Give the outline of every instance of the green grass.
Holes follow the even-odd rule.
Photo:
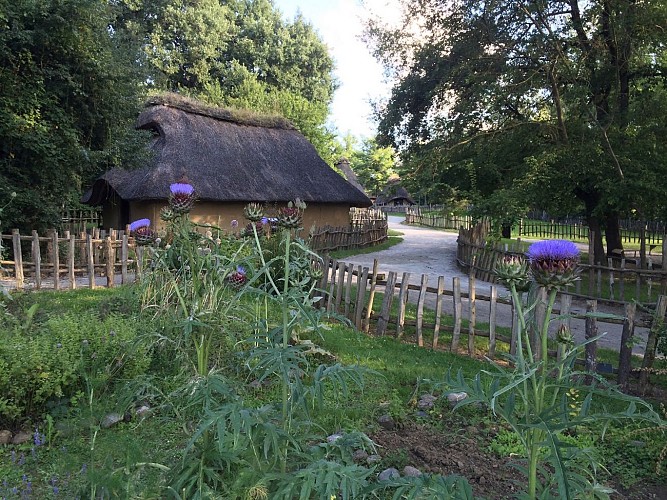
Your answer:
[[[31,452],[31,444],[11,448],[19,454],[13,462],[6,447],[0,459],[0,485],[5,478],[9,487],[25,488],[24,473],[32,485],[35,499],[90,497],[90,486],[82,469],[94,470],[99,494],[105,489],[120,498],[159,498],[170,475],[158,467],[178,465],[186,443],[192,435],[192,421],[174,418],[169,401],[149,387],[159,387],[165,395],[179,380],[179,367],[172,362],[155,363],[147,378],[154,384],[128,384],[101,398],[94,398],[90,408],[83,399],[60,414],[53,409],[55,430],[49,443]],[[334,354],[337,360],[345,364],[356,364],[368,369],[363,390],[350,386],[349,398],[345,399],[329,390],[323,408],[312,412],[313,422],[323,435],[340,430],[374,431],[378,415],[389,413],[399,422],[413,419],[415,397],[431,390],[426,380],[442,381],[447,371],[462,371],[467,378],[490,366],[488,362],[448,352],[451,335],[443,331],[440,338],[441,349],[435,350],[414,346],[414,327],[406,327],[403,343],[394,337],[392,323],[387,335],[380,337],[364,335],[337,322],[327,328],[303,333],[301,338],[309,338]],[[18,320],[33,303],[40,304],[36,322],[71,311],[86,312],[94,309],[101,315],[113,313],[152,325],[152,319],[137,315],[136,290],[133,286],[115,289],[18,293],[8,307]],[[656,459],[655,443],[636,449],[623,447],[628,438],[622,428],[612,428],[612,439],[598,445],[613,464],[614,457],[621,457],[622,473],[628,482],[646,477],[649,465]],[[248,400],[259,405],[270,403],[280,390],[272,386],[258,390],[248,388],[244,370],[231,356],[221,359],[223,372],[237,381],[238,389]],[[138,396],[149,403],[154,412],[144,420],[135,417],[110,429],[98,429],[95,424],[110,411],[125,411],[122,401]],[[490,426],[495,424],[492,416],[486,411],[469,408],[463,413],[443,413],[442,418],[433,424],[444,432],[457,433],[476,419]],[[30,432],[36,427],[45,432],[46,422],[34,418],[24,425]],[[416,306],[408,303],[405,321],[413,321],[416,316]],[[484,353],[487,339],[477,336],[478,351]],[[463,321],[461,345],[467,345],[467,322]],[[426,309],[423,321],[434,322],[434,312]],[[373,310],[379,310],[383,296],[377,293]],[[452,325],[452,319],[444,315],[442,325]],[[17,464],[21,452],[26,456],[24,465]],[[612,355],[600,350],[601,361]],[[397,303],[395,299],[391,316],[396,317]],[[0,497],[11,492],[0,487]],[[488,325],[478,324],[479,329],[488,331]],[[53,492],[54,483],[60,489],[58,496]],[[509,335],[504,328],[498,334]],[[424,340],[429,345],[428,335]]]
[[[394,231],[396,235],[392,235],[390,230],[388,238],[386,241],[380,244],[363,248],[335,251],[330,253],[331,257],[338,260],[351,256],[359,255],[377,252],[390,248],[402,242],[403,238],[397,235],[404,234]]]

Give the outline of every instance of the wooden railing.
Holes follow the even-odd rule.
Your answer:
[[[463,216],[448,214],[425,214],[417,207],[415,208],[409,208],[406,210],[405,221],[406,224],[414,224],[436,228],[457,230],[462,227],[467,229],[473,226],[473,217],[463,215]]]
[[[470,278],[467,289],[462,289],[460,278],[439,276],[433,284],[429,283],[432,278],[424,274],[412,281],[410,273],[379,272],[377,259],[372,269],[325,258],[325,274],[319,284],[322,297],[318,304],[322,309],[346,316],[358,330],[382,336],[389,335],[412,342],[421,347],[447,350],[461,354],[497,358],[501,352],[515,353],[517,346],[518,321],[516,309],[509,295],[501,296],[503,288],[491,285],[488,294],[479,293],[474,277]],[[586,302],[587,314],[572,314],[572,294],[559,294],[559,306],[553,310],[554,318],[561,318],[551,322],[553,331],[562,324],[571,329],[574,321],[585,322],[585,338],[590,339],[606,329],[603,325],[621,325],[622,332],[614,347],[619,353],[616,366],[597,365],[597,341],[587,344],[585,356],[579,361],[587,370],[616,373],[619,384],[626,385],[630,378],[632,346],[630,340],[635,334],[635,329],[643,329],[646,339],[643,369],[652,366],[656,345],[653,323],[664,320],[667,297],[661,296],[653,312],[640,312],[635,302],[623,306],[624,315],[616,318],[597,316],[598,302],[592,299]],[[411,320],[405,319],[409,302],[416,309]],[[647,384],[648,371],[634,370],[641,373],[640,382]],[[508,325],[500,325],[500,316],[512,319]],[[498,326],[507,326],[505,336],[498,333]],[[450,314],[453,321],[444,321]],[[382,293],[382,300],[375,300]],[[555,351],[547,354],[555,357]],[[547,309],[542,308],[542,316]]]

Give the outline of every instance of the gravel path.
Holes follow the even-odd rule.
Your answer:
[[[380,272],[396,271],[400,279],[403,272],[410,272],[410,284],[420,285],[422,273],[427,275],[429,286],[437,286],[438,276],[444,276],[446,289],[452,290],[452,278],[460,277],[462,292],[467,292],[469,285],[468,276],[460,271],[456,264],[457,234],[423,227],[403,225],[404,218],[399,216],[388,216],[389,228],[404,233],[403,242],[388,249],[377,252],[348,257],[343,260],[350,264],[366,266],[372,268],[374,259],[378,259]],[[598,333],[607,332],[598,342],[598,346],[619,350],[622,325],[598,322]],[[496,324],[503,326],[511,326],[511,307],[498,304]],[[489,311],[488,302],[479,300],[476,302],[477,322],[488,322]],[[585,328],[584,320],[572,319],[571,327],[576,339],[581,342],[584,338]],[[635,328],[635,336],[642,340],[633,349],[633,354],[643,354],[647,332],[646,328]],[[475,279],[475,287],[478,294],[489,295],[491,284]],[[608,306],[599,306],[600,312],[623,315],[622,309]],[[574,313],[585,313],[585,303],[575,300],[572,308]],[[444,301],[443,311],[452,315],[452,299]],[[497,292],[500,297],[509,297],[509,292],[500,285]],[[463,299],[464,317],[468,317],[469,312],[467,299]],[[435,297],[431,297],[430,304],[426,304],[434,308]],[[410,299],[414,301],[417,294],[413,293]]]

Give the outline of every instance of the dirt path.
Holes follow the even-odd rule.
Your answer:
[[[452,290],[452,278],[460,277],[462,291],[467,291],[469,287],[469,277],[460,271],[456,263],[457,241],[458,234],[434,229],[401,224],[405,218],[397,216],[388,216],[389,228],[404,233],[403,242],[386,250],[344,258],[345,262],[372,268],[374,259],[378,259],[380,272],[396,271],[399,275],[405,272],[410,273],[410,283],[418,285],[421,281],[422,274],[427,274],[429,286],[436,286],[439,276],[445,276],[446,289]],[[598,342],[598,346],[619,350],[622,326],[608,323],[598,323],[599,333],[607,333]],[[497,307],[497,325],[504,326],[511,326],[511,313],[508,307]],[[571,327],[576,339],[581,342],[584,338],[585,330],[584,320],[572,319]],[[634,354],[643,354],[647,332],[646,328],[635,328],[635,336],[642,340],[633,349]],[[488,322],[488,302],[477,301],[476,306],[478,322]],[[478,294],[489,295],[491,284],[476,279],[475,287]],[[623,311],[619,308],[600,306],[600,312],[623,315]],[[585,302],[573,301],[573,313],[585,313]],[[509,297],[509,291],[500,285],[497,292],[500,297]],[[451,301],[445,301],[444,313],[453,314]],[[468,317],[468,301],[464,299],[464,317]],[[429,305],[434,308],[434,298]]]

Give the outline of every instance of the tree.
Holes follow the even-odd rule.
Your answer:
[[[78,199],[82,186],[111,166],[121,164],[129,165],[141,155],[136,152],[143,149],[141,135],[133,132],[132,125],[139,107],[141,87],[134,61],[137,47],[131,45],[123,33],[109,29],[118,13],[109,2],[98,0],[68,0],[35,2],[26,0],[2,1],[0,5],[0,200],[16,191],[16,198],[3,215],[3,225],[25,229],[41,229],[58,224],[61,208],[71,199]]]
[[[390,178],[396,177],[396,155],[393,147],[388,146],[380,147],[374,139],[367,139],[362,142],[360,149],[353,149],[352,153],[349,158],[350,164],[359,181],[366,189],[369,192],[376,195],[385,187]]]
[[[415,165],[424,154],[457,173],[457,179],[443,179],[439,171],[431,172],[440,182],[464,189],[474,196],[487,196],[481,182],[522,197],[525,204],[564,211],[572,209],[574,198],[582,206],[591,228],[596,231],[595,252],[597,260],[604,259],[601,232],[606,229],[608,251],[621,247],[617,218],[634,210],[647,215],[665,210],[658,194],[665,189],[666,159],[665,125],[650,110],[665,110],[665,54],[667,7],[662,1],[609,0],[483,1],[405,0],[410,17],[400,28],[392,30],[373,22],[368,27],[369,40],[374,44],[377,56],[392,70],[397,81],[386,107],[380,110],[381,140],[402,146],[405,165]],[[423,168],[414,177],[426,177]]]

